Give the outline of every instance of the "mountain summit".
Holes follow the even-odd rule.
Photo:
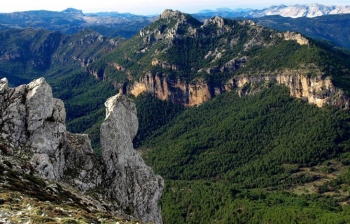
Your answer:
[[[72,14],[79,15],[83,16],[84,15],[82,10],[80,10],[73,8],[68,8],[64,10],[63,9],[62,13],[68,13]]]

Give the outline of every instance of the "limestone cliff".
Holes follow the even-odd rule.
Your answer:
[[[213,97],[208,84],[202,80],[197,80],[194,82],[188,83],[179,79],[175,80],[175,81],[162,76],[163,75],[153,75],[150,73],[148,73],[138,81],[136,81],[129,87],[127,91],[132,95],[137,96],[144,92],[150,93],[154,95],[158,98],[162,100],[171,100],[172,102],[187,106],[195,106],[207,101]]]
[[[284,33],[284,39],[287,40],[293,40],[297,41],[298,44],[303,45],[307,45],[309,44],[309,40],[301,35],[302,34],[298,34],[293,32],[286,31],[288,32]]]
[[[160,208],[157,203],[161,196],[163,187],[163,179],[153,173],[150,167],[146,166],[142,159],[132,146],[132,140],[137,132],[138,124],[135,106],[132,101],[121,95],[114,96],[106,102],[107,116],[101,127],[102,160],[93,153],[88,135],[72,134],[66,131],[65,120],[66,116],[63,101],[53,98],[51,88],[46,82],[44,78],[37,79],[27,85],[23,85],[15,88],[9,88],[5,78],[0,81],[0,140],[1,146],[7,149],[9,153],[22,161],[23,165],[31,167],[38,176],[57,181],[68,183],[83,192],[93,192],[113,214],[131,218],[137,218],[145,222],[162,223]]]
[[[335,87],[332,81],[329,77],[324,77],[320,75],[311,77],[305,75],[300,71],[287,71],[280,74],[267,75],[253,76],[241,76],[233,78],[225,85],[225,90],[228,91],[237,90],[240,95],[247,93],[243,90],[249,85],[256,85],[260,83],[269,82],[275,82],[278,84],[283,85],[289,88],[291,97],[294,97],[303,99],[307,102],[317,105],[318,107],[322,107],[326,105],[331,105],[336,107],[341,108],[349,109],[349,104],[350,100],[341,89]]]
[[[128,93],[137,96],[144,92],[150,93],[163,100],[167,100],[187,106],[193,106],[201,104],[218,95],[230,91],[237,91],[240,96],[247,94],[246,90],[248,85],[252,86],[267,82],[275,82],[278,84],[284,85],[290,89],[290,94],[292,97],[301,98],[312,104],[321,107],[325,105],[332,105],[339,108],[349,108],[349,104],[350,100],[341,89],[335,87],[330,78],[319,75],[310,77],[304,74],[306,71],[300,70],[285,71],[278,74],[250,75],[242,75],[232,78],[225,84],[220,86],[216,86],[201,79],[195,80],[189,83],[178,79],[174,81],[167,78],[161,75],[154,75],[148,73],[138,81],[129,86]]]

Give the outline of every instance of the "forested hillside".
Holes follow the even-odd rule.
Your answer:
[[[321,109],[293,99],[288,96],[288,91],[279,87],[272,87],[252,97],[239,98],[236,93],[230,93],[219,96],[212,101],[198,107],[187,110],[166,126],[158,130],[144,146],[152,149],[148,154],[148,160],[157,172],[169,179],[177,179],[188,180],[208,178],[221,178],[237,183],[241,186],[251,188],[281,185],[280,178],[285,179],[284,184],[288,185],[292,182],[288,178],[290,170],[284,169],[283,164],[300,164],[300,166],[311,166],[332,158],[349,149],[350,145],[350,135],[348,123],[350,117],[347,112],[330,109]],[[258,172],[263,171],[269,178]]]
[[[310,223],[348,222],[349,201],[348,192],[350,188],[349,174],[350,154],[350,129],[349,125],[350,117],[348,111],[338,110],[330,107],[320,108],[290,97],[287,89],[271,83],[267,89],[253,96],[240,97],[235,93],[226,93],[198,107],[187,109],[152,133],[140,147],[146,160],[158,173],[168,180],[162,201],[165,223],[268,223],[289,223],[294,220],[295,222]],[[140,120],[153,115],[149,110],[139,110]],[[153,102],[153,108],[160,108],[158,103]],[[141,99],[152,103],[147,96]]]

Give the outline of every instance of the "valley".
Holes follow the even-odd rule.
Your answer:
[[[166,181],[160,203],[163,223],[350,223],[350,122],[349,105],[350,83],[350,53],[345,48],[348,39],[333,38],[334,44],[320,40],[322,36],[304,32],[307,21],[317,21],[335,29],[331,18],[347,18],[349,15],[329,15],[325,17],[292,19],[276,17],[263,17],[252,20],[223,18],[216,15],[202,22],[191,15],[166,9],[158,18],[148,22],[143,28],[126,38],[104,36],[91,28],[68,34],[62,31],[50,31],[43,29],[5,29],[0,31],[0,76],[8,78],[10,87],[28,83],[33,79],[44,77],[52,87],[53,96],[64,101],[67,114],[67,130],[73,133],[84,133],[89,135],[96,158],[107,158],[103,149],[107,147],[100,142],[100,126],[105,120],[105,109],[103,105],[108,98],[118,93],[126,95],[135,102],[139,127],[133,142],[134,147],[150,167]],[[99,217],[105,217],[106,223],[116,221],[125,222],[122,218],[112,218],[109,213],[99,209]],[[0,204],[10,201],[6,194],[1,194]],[[81,219],[97,220],[83,213]],[[8,172],[9,168],[1,165],[1,173]],[[131,211],[129,206],[123,204],[126,214]],[[58,193],[67,194],[66,188],[62,188]],[[62,207],[63,214],[72,207]],[[65,13],[80,13],[73,10]],[[77,206],[78,202],[67,206]]]

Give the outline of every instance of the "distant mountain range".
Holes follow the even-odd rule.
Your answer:
[[[252,18],[255,22],[266,27],[269,27],[281,31],[292,31],[301,33],[306,36],[318,39],[329,41],[341,47],[350,49],[350,14],[343,14],[341,15],[328,15],[317,17],[311,18],[303,17],[297,18],[293,18],[277,16],[268,16],[257,18]]]
[[[134,34],[143,27],[148,25],[156,19],[151,16],[147,16],[135,15],[127,13],[119,13],[115,12],[107,13],[85,14],[80,10],[69,8],[60,12],[42,10],[7,13],[0,13],[0,30],[7,28],[42,28],[48,30],[52,30],[59,31],[65,34],[72,34],[84,29],[89,28],[94,30],[106,36],[121,36],[129,39]]]
[[[328,40],[342,47],[350,48],[350,36],[348,35],[350,16],[350,6],[327,6],[319,4],[312,4],[308,5],[298,5],[288,6],[284,5],[274,6],[260,10],[245,8],[232,9],[226,8],[219,8],[215,10],[206,9],[191,15],[201,21],[217,16],[228,18],[252,19],[261,24],[268,27],[285,31],[287,30],[300,32],[311,37]],[[146,16],[127,13],[110,12],[84,13],[80,10],[69,8],[60,12],[48,11],[44,10],[6,13],[0,13],[0,30],[4,30],[10,28],[17,28],[22,29],[29,28],[50,30],[59,31],[64,34],[74,34],[81,30],[87,29],[91,29],[105,36],[110,37],[120,36],[129,39],[137,33],[143,28],[147,26],[157,19],[159,15],[152,15]],[[324,18],[327,15],[331,17]]]
[[[236,9],[234,10],[226,8],[221,8],[214,10],[203,10],[199,12],[194,14],[196,16],[200,16],[209,17],[213,16],[218,15],[226,17],[242,17],[255,18],[274,15],[279,15],[285,17],[297,18],[302,17],[314,17],[327,15],[340,14],[346,14],[350,13],[350,6],[329,6],[318,4],[310,4],[300,5],[295,5],[289,6],[283,5],[273,6],[259,10],[253,9]]]

